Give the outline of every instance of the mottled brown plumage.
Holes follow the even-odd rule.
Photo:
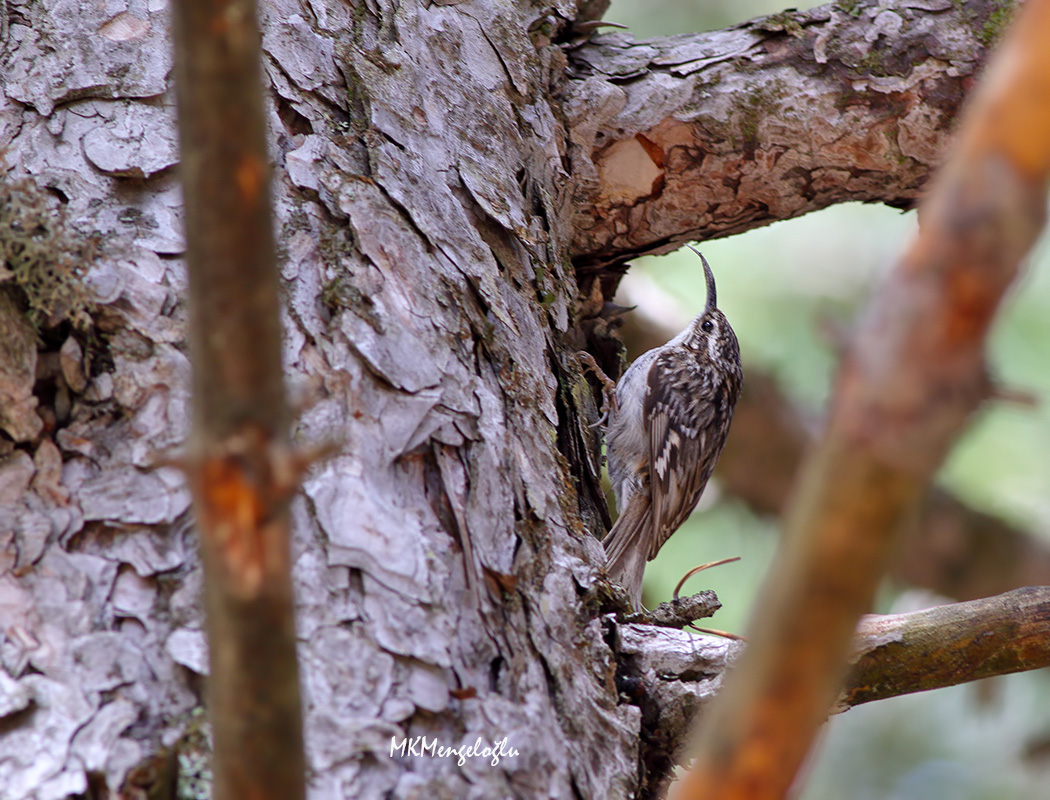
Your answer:
[[[607,434],[608,465],[620,516],[605,541],[609,576],[625,587],[637,606],[640,602],[642,576],[645,566],[692,511],[701,496],[724,445],[743,378],[736,335],[717,306],[716,286],[709,265],[700,253],[707,284],[707,303],[704,311],[671,341],[642,355],[627,370],[617,386],[618,408],[611,414]]]

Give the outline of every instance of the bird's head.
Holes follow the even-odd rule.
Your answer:
[[[700,257],[705,275],[707,294],[705,309],[692,321],[684,345],[702,357],[705,356],[713,362],[724,364],[739,364],[739,346],[735,333],[722,311],[717,308],[717,290],[713,273],[705,257],[697,249],[689,247]]]

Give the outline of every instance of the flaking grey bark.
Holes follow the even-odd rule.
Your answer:
[[[571,354],[583,344],[591,306],[578,304],[571,256],[615,261],[674,238],[732,232],[813,206],[754,207],[696,223],[697,205],[662,222],[612,214],[628,230],[603,240],[587,221],[598,208],[589,161],[602,126],[628,129],[618,99],[626,83],[597,76],[621,46],[616,39],[576,49],[576,80],[564,81],[574,4],[415,3],[272,0],[261,9],[279,241],[283,257],[286,371],[303,407],[294,432],[302,447],[334,441],[340,454],[313,469],[292,512],[311,796],[625,797],[637,786],[640,710],[617,701],[616,662],[592,596],[603,554],[595,537],[604,517],[595,475],[594,399]],[[90,8],[56,2],[9,4],[0,140],[7,162],[63,204],[74,229],[103,243],[88,279],[99,351],[88,369],[66,348],[66,368],[47,371],[47,424],[15,427],[0,469],[0,753],[0,786],[9,797],[62,798],[99,786],[144,785],[152,755],[166,756],[191,722],[206,664],[189,494],[180,471],[165,464],[187,435],[189,375],[185,346],[183,249],[166,12],[162,3]],[[501,763],[390,757],[391,738],[424,734],[448,745],[504,738],[522,754]],[[910,198],[944,140],[929,138],[922,166],[902,165],[899,197]],[[890,80],[935,85],[960,66],[933,60]],[[859,196],[850,170],[828,170],[822,202]],[[641,58],[634,81],[674,82],[694,57],[688,48],[649,78]],[[654,129],[671,111],[651,100],[631,113],[638,132]],[[12,369],[4,391],[24,400],[35,378]],[[764,152],[769,124],[757,123],[752,158]],[[970,70],[979,59],[965,38],[957,62]],[[58,345],[46,339],[40,361],[61,362]],[[860,182],[892,181],[890,168]],[[836,35],[866,35],[859,22]],[[674,38],[660,52],[694,45]],[[782,46],[794,40],[766,30]]]
[[[262,10],[286,299],[285,365],[304,402],[295,435],[302,446],[335,441],[341,453],[313,470],[294,509],[307,744],[314,796],[626,796],[634,773],[636,710],[617,706],[611,654],[584,598],[595,581],[601,548],[579,516],[597,500],[575,493],[574,469],[557,449],[559,433],[579,424],[577,401],[593,405],[565,343],[573,331],[575,286],[568,259],[570,189],[563,165],[565,135],[547,91],[565,63],[557,45],[536,48],[526,32],[545,18],[570,19],[575,7],[301,4],[277,0]],[[171,145],[174,138],[164,12],[137,6],[96,24],[56,8],[20,6],[9,32],[14,70],[6,72],[3,138],[11,165],[63,199],[74,225],[99,232],[107,245],[89,277],[112,367],[98,373],[56,429],[26,441],[8,461],[4,511],[22,553],[27,530],[46,526],[46,545],[15,573],[8,562],[2,576],[6,703],[0,783],[9,797],[61,798],[103,783],[115,791],[146,757],[173,744],[190,719],[204,666],[197,558],[186,540],[188,494],[177,469],[150,469],[186,438],[187,390],[179,197]],[[391,739],[424,734],[448,745],[505,738],[521,755],[502,763],[390,757]],[[45,462],[58,445],[67,503],[47,495]],[[94,57],[70,65],[47,45],[59,37],[83,41]]]

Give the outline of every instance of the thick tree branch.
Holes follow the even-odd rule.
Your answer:
[[[1050,165],[1050,117],[1045,100],[1050,93],[1050,53],[1044,45],[1050,26],[1050,0],[1027,2],[968,112],[952,154],[923,203],[923,226],[868,311],[841,368],[824,438],[804,469],[790,511],[776,571],[762,591],[749,632],[750,646],[703,720],[696,762],[685,780],[684,798],[783,797],[835,697],[857,620],[870,606],[892,549],[894,532],[917,508],[927,484],[971,414],[990,393],[984,360],[984,344],[997,307],[1043,226]]]
[[[854,638],[855,659],[838,702],[838,710],[894,696],[950,686],[999,675],[1003,675],[1050,666],[1050,586],[1021,588],[1001,595],[899,615],[863,617]]]
[[[868,1],[847,12],[838,4],[769,16],[726,30],[640,42],[621,32],[602,36],[570,53],[572,78],[565,89],[565,107],[571,126],[573,169],[578,182],[573,256],[579,267],[602,267],[639,254],[668,252],[686,240],[704,240],[732,234],[848,200],[880,202],[910,208],[941,157],[960,104],[982,64],[996,27],[988,19],[1000,4],[994,0],[954,3],[947,0]]]
[[[833,711],[840,712],[867,702],[1050,666],[1050,586],[1021,588],[1003,595],[904,614],[864,616],[853,639],[853,665]],[[744,648],[743,643],[698,636],[682,631],[638,625],[619,625],[616,642],[622,663],[618,679],[622,693],[642,709],[642,758],[646,771],[643,797],[661,797],[674,765],[682,760],[691,718],[716,694],[724,674]]]

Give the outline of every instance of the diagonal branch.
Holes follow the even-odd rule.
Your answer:
[[[869,608],[893,546],[893,534],[916,509],[930,479],[975,408],[991,394],[984,358],[985,341],[998,306],[1043,226],[1050,165],[1050,120],[1045,99],[1050,95],[1050,53],[1044,45],[1050,30],[1050,0],[1026,3],[965,117],[954,151],[923,203],[921,231],[871,305],[841,368],[824,437],[805,467],[789,514],[777,569],[764,588],[749,630],[749,647],[702,722],[697,759],[685,782],[683,798],[780,797],[786,792],[836,694],[857,620]]]
[[[577,266],[596,269],[643,253],[666,253],[685,241],[722,237],[852,199],[911,207],[943,153],[959,106],[983,63],[1001,12],[997,0],[954,3],[949,0],[869,0],[850,5],[831,4],[807,11],[781,13],[726,30],[639,42],[619,33],[602,36],[570,53],[570,79],[564,89],[566,113],[571,127],[573,171],[577,181],[574,256]]]
[[[1050,545],[1037,533],[1027,532],[998,517],[972,507],[941,487],[932,487],[926,492],[917,515],[905,523],[889,571],[895,579],[960,601],[999,594],[1021,586],[1050,584]],[[792,486],[806,452],[814,443],[812,432],[770,375],[749,368],[745,386],[717,472],[721,486],[760,513],[781,515],[787,507]]]

